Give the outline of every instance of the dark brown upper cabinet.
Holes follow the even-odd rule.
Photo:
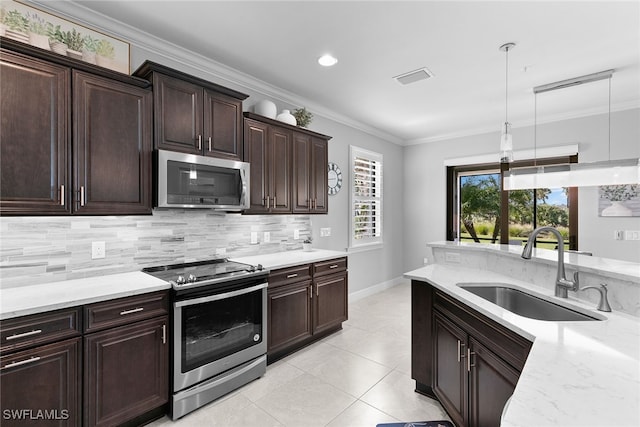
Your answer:
[[[74,134],[73,155],[74,175],[73,211],[79,214],[150,214],[152,185],[151,178],[151,128],[152,120],[151,115],[152,95],[149,90],[135,87],[101,77],[74,71],[73,76],[74,95],[73,100],[74,108],[73,112]]]
[[[250,209],[248,213],[291,213],[290,201],[291,197],[291,144],[292,134],[289,130],[250,119],[246,119],[244,135],[244,161],[251,163],[251,172]]]
[[[145,78],[152,82],[154,89],[154,130],[155,148],[237,160],[243,160],[243,136],[242,101],[247,98],[247,95],[181,72],[147,60],[133,75]]]
[[[244,213],[295,213],[322,214],[328,212],[327,172],[328,162],[328,141],[331,137],[287,124],[252,113],[246,112],[245,117],[245,161],[251,163],[251,208]]]
[[[0,59],[0,85],[2,89],[1,103],[0,146],[0,213],[5,214],[32,214],[52,215],[69,213],[69,163],[70,141],[69,120],[71,89],[71,72],[69,68],[3,50]]]
[[[0,113],[1,164],[0,215],[78,215],[151,214],[151,155],[152,95],[147,81],[105,69],[3,38],[0,62],[0,75],[2,90]]]

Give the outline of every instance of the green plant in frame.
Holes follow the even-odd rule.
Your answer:
[[[76,51],[81,51],[84,45],[84,41],[82,36],[75,28],[71,31],[67,31],[63,33],[63,42],[67,45],[69,49]]]
[[[13,10],[8,12],[4,18],[4,24],[8,26],[10,30],[22,32],[26,34],[29,30],[29,21],[27,17],[23,16],[18,10]]]
[[[96,51],[95,49],[96,54],[110,59],[115,59],[115,52],[114,48],[109,41],[104,39],[100,39],[96,44]]]
[[[84,51],[93,52],[95,53],[97,48],[98,39],[94,38],[90,35],[86,35],[83,39],[83,49]]]

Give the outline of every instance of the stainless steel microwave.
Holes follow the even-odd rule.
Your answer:
[[[163,150],[157,150],[157,191],[156,206],[162,208],[207,208],[233,212],[249,209],[250,171],[250,165],[245,162],[174,152]]]

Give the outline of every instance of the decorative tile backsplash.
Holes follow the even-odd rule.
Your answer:
[[[143,267],[201,260],[222,256],[235,257],[300,249],[302,240],[311,234],[311,224],[309,215],[247,215],[218,213],[206,210],[155,210],[152,216],[52,217],[4,217],[0,219],[0,288],[4,288],[139,270]],[[103,259],[91,259],[92,243],[96,241],[105,242],[107,256]],[[259,244],[251,244],[251,232],[257,232]],[[300,239],[294,240],[294,230],[299,230]],[[269,232],[269,242],[264,241],[264,232]]]

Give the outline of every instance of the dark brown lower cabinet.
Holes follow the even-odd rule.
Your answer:
[[[0,357],[0,395],[2,411],[0,424],[4,427],[45,426],[80,426],[82,421],[80,400],[81,364],[81,338],[78,337],[17,352]]]
[[[348,317],[347,294],[348,296],[347,258],[336,259],[274,270],[270,273],[268,293],[268,362],[270,363],[328,334],[341,329],[343,323]]]
[[[84,346],[85,355],[84,394],[84,426],[105,426],[117,425],[132,419],[164,404],[168,398],[168,372],[167,329],[168,316],[164,316],[86,335]]]
[[[437,398],[458,427],[490,427],[499,426],[502,413],[505,404],[514,391],[532,343],[446,294],[436,290],[427,283],[412,281],[412,376],[416,381],[416,390]]]
[[[312,336],[312,300],[310,296],[312,289],[311,280],[286,285],[268,291],[268,344],[269,352],[275,353],[304,341]]]

